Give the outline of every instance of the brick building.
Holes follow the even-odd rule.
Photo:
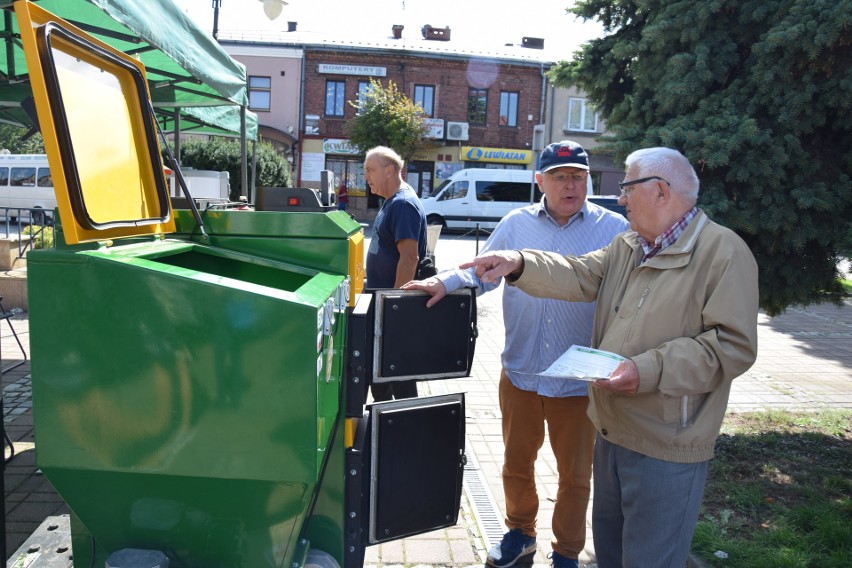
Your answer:
[[[301,146],[301,154],[323,154],[312,159],[335,172],[337,179],[346,184],[354,210],[365,209],[367,214],[378,206],[374,196],[370,196],[363,179],[360,156],[346,142],[346,123],[355,116],[356,108],[348,101],[357,101],[360,93],[369,88],[370,80],[376,80],[386,87],[391,81],[407,96],[425,109],[430,119],[432,144],[408,163],[407,181],[422,195],[428,195],[451,173],[462,167],[504,167],[530,169],[533,161],[531,146],[534,126],[542,120],[543,98],[542,64],[538,63],[447,54],[436,55],[395,50],[354,48],[346,51],[305,46],[304,104],[305,128]],[[304,166],[301,172],[303,185],[307,183]]]
[[[433,41],[424,34],[424,39],[384,38],[376,44],[291,35],[275,40],[220,40],[225,50],[248,68],[251,110],[258,114],[261,137],[272,138],[294,163],[294,183],[308,187],[319,187],[321,170],[334,171],[337,185],[345,184],[350,198],[350,210],[358,219],[371,220],[379,206],[375,197],[370,195],[363,178],[362,156],[347,143],[346,122],[355,116],[356,109],[352,104],[374,79],[386,87],[392,80],[402,92],[425,109],[428,114],[432,144],[408,163],[407,180],[422,195],[428,195],[447,177],[462,167],[533,168],[532,136],[534,126],[544,120],[544,72],[550,64],[542,61],[541,52],[517,46],[503,48],[499,53],[466,52],[441,39]]]
[[[538,38],[525,38],[522,43],[491,49],[478,48],[450,39],[450,30],[423,26],[423,38],[395,34],[370,41],[326,37],[308,32],[284,33],[272,38],[219,39],[229,55],[246,65],[249,78],[250,109],[258,114],[260,136],[274,142],[293,164],[294,185],[319,188],[322,170],[333,171],[336,185],[346,185],[351,211],[361,221],[371,221],[378,208],[378,200],[368,192],[363,176],[363,156],[348,143],[345,124],[357,113],[353,104],[374,79],[386,87],[392,80],[400,91],[426,110],[432,143],[407,164],[407,180],[422,196],[432,194],[442,181],[462,167],[486,167],[534,169],[536,157],[533,146],[534,128],[538,125],[540,144],[575,137],[588,148],[594,147],[593,137],[604,129],[603,120],[583,121],[579,130],[564,118],[580,93],[567,100],[549,86],[543,73],[552,65]],[[598,191],[606,189],[611,161],[605,157],[593,173]]]

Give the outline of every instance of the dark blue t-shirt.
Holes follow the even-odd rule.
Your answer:
[[[427,236],[425,214],[419,199],[414,191],[409,185],[404,183],[398,192],[384,202],[374,222],[371,240],[366,260],[367,286],[371,288],[391,288],[395,285],[397,265],[400,257],[396,242],[405,239],[416,239],[418,243],[418,253],[420,258],[426,257]]]

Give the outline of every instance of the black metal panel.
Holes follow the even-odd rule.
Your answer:
[[[376,290],[376,323],[377,327],[374,350],[374,383],[408,379],[425,380],[468,376],[471,368],[476,335],[476,316],[475,297],[471,290],[463,289],[448,295],[430,308],[425,307],[430,295],[423,292],[392,290]]]
[[[256,210],[261,211],[287,211],[320,212],[332,211],[337,209],[337,205],[324,205],[317,190],[308,188],[257,187]]]
[[[368,542],[369,496],[369,474],[370,447],[367,435],[369,420],[368,414],[365,413],[359,422],[355,434],[352,447],[346,450],[345,459],[345,502],[344,567],[349,568],[359,568],[363,566],[365,547]]]
[[[371,461],[370,529],[369,540],[371,544],[397,539],[454,525],[458,519],[465,460],[464,451],[465,419],[463,393],[445,396],[402,400],[371,405]]]
[[[346,416],[361,416],[363,408],[366,403],[367,390],[370,380],[370,364],[372,349],[371,315],[372,295],[366,294],[359,294],[356,300],[355,306],[350,308],[347,323],[347,346],[345,360],[344,376],[346,387]]]

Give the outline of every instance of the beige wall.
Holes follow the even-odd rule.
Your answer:
[[[545,122],[545,144],[567,139],[572,140],[580,144],[589,152],[591,171],[596,173],[599,180],[596,191],[603,195],[615,195],[619,193],[617,183],[623,179],[623,168],[619,165],[615,164],[610,156],[594,152],[597,145],[596,138],[603,134],[606,129],[605,121],[599,116],[596,132],[577,131],[568,129],[568,111],[570,98],[585,98],[585,93],[576,86],[568,88],[558,88],[548,85],[547,92]]]
[[[248,76],[266,76],[271,78],[271,98],[269,111],[251,110],[257,114],[259,125],[271,127],[292,134],[295,138],[299,137],[299,119],[301,83],[302,50],[289,47],[235,45],[224,45],[225,50],[236,60],[246,66]]]

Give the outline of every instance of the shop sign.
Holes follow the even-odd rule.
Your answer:
[[[361,155],[359,150],[350,144],[349,140],[345,139],[323,139],[323,153],[328,154]]]
[[[319,134],[319,126],[320,116],[313,114],[305,114],[305,135],[314,135]]]
[[[428,118],[423,120],[426,128],[425,138],[440,139],[444,138],[444,120],[437,118]]]
[[[385,77],[387,74],[387,67],[365,66],[338,64],[318,64],[318,73],[329,74],[354,75],[365,76]]]
[[[461,146],[461,159],[465,161],[478,162],[510,163],[515,164],[528,164],[532,163],[532,152],[529,150],[524,150],[500,148],[479,147]]]

